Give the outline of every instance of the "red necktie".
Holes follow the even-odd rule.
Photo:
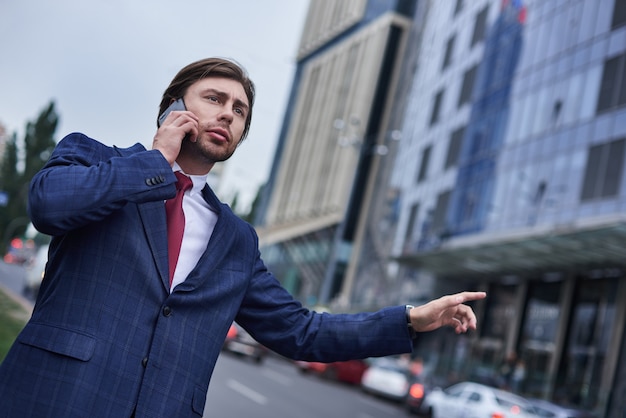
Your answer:
[[[193,183],[189,177],[177,171],[175,174],[178,180],[176,184],[177,193],[175,197],[166,201],[165,205],[167,221],[168,246],[169,268],[169,278],[171,286],[181,247],[185,223],[185,218],[182,206],[183,196],[185,191],[191,189]]]

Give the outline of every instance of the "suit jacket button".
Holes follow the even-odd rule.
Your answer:
[[[145,182],[148,186],[152,186],[153,184],[153,179],[151,178],[147,178],[145,181]]]
[[[144,368],[146,367],[148,362],[148,358],[146,357],[144,358],[143,358],[141,363]]]
[[[165,317],[169,317],[171,315],[172,311],[171,307],[167,306],[166,305],[163,309],[163,314]]]

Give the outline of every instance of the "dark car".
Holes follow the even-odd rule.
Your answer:
[[[368,367],[368,363],[363,360],[351,360],[347,361],[329,363],[298,361],[295,363],[302,372],[312,372],[326,378],[356,385],[360,385],[363,374]]]
[[[410,382],[409,388],[405,400],[405,405],[409,414],[416,415],[427,415],[427,411],[424,407],[424,399],[431,386],[422,374],[414,377]]]
[[[266,347],[257,342],[247,331],[237,324],[233,323],[228,331],[227,336],[223,345],[223,350],[239,355],[249,357],[255,360],[257,363],[261,363],[264,359],[268,351]]]

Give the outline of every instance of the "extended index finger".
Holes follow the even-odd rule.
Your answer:
[[[457,304],[461,304],[466,302],[478,300],[486,298],[486,292],[481,292],[465,291],[451,296],[452,301],[451,305]]]

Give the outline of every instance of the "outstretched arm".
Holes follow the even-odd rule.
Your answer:
[[[457,294],[444,296],[438,299],[433,300],[423,305],[415,307],[409,313],[412,326],[416,332],[422,332],[431,331],[444,326],[452,326],[457,334],[465,332],[469,329],[475,330],[477,324],[476,317],[472,309],[463,303],[486,298],[486,292],[462,292]]]

